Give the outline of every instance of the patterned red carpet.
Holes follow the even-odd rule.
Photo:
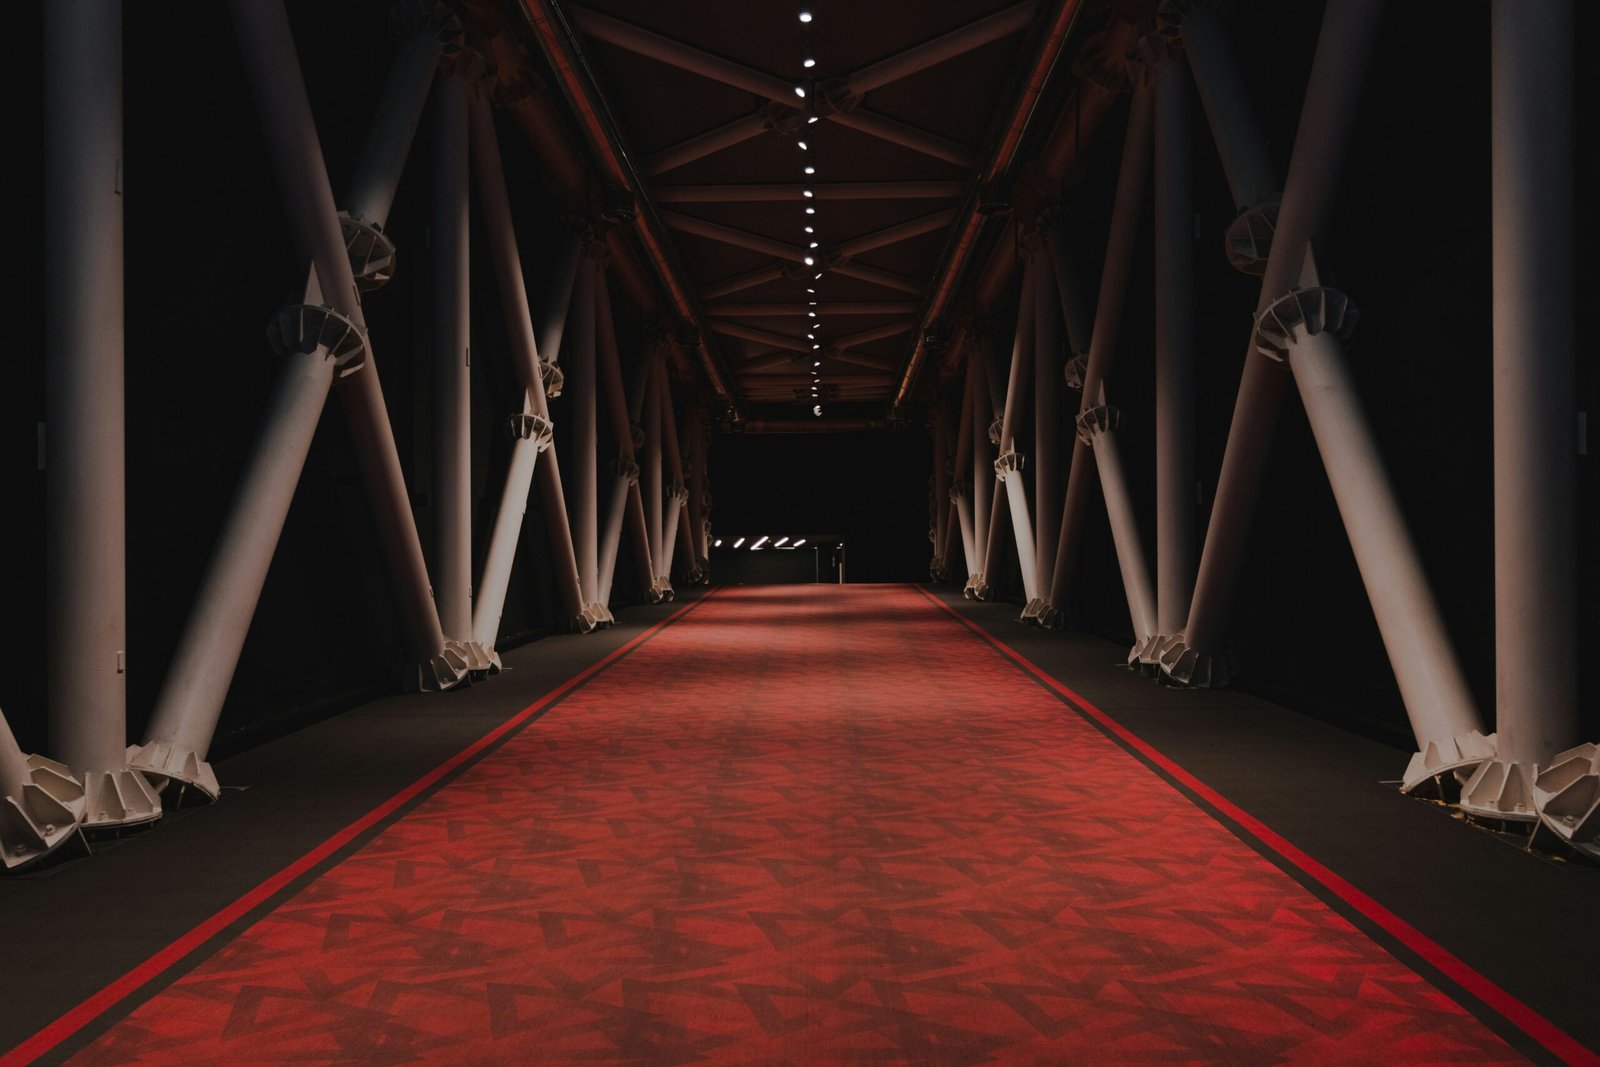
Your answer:
[[[613,664],[99,1037],[76,1058],[85,1063],[623,1063],[652,1064],[1332,1062],[1481,1063],[1520,1059],[1482,1024],[910,587],[819,587],[724,590]]]

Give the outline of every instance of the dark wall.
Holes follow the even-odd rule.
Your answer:
[[[226,4],[185,0],[172,5],[125,5],[125,126],[128,628],[128,727],[136,738],[148,717],[276,377],[276,362],[263,333],[270,316],[303,288],[306,266],[297,264],[253,100],[244,81]],[[336,402],[330,402],[286,525],[220,722],[218,749],[396,686],[404,664],[369,510]],[[43,370],[37,346],[0,366],[0,465],[7,491],[0,570],[0,646],[6,650],[0,702],[26,750],[46,749],[43,633],[44,477],[37,458],[36,427],[45,417]],[[430,441],[429,120],[425,114],[387,227],[400,252],[394,281],[364,300],[372,344],[426,553],[432,550]],[[288,9],[334,192],[339,199],[381,94],[395,43],[387,31],[388,0],[331,4],[292,0]],[[495,510],[509,449],[505,418],[521,403],[508,360],[499,302],[480,229],[473,248],[475,574]],[[527,279],[537,313],[562,233],[559,203],[545,193],[530,147],[510,123],[500,129]],[[512,641],[559,627],[543,513],[533,494],[501,630]],[[36,261],[42,238],[37,212],[20,212],[27,262]],[[17,110],[25,133],[42,140],[41,116],[36,106]],[[42,297],[32,271],[22,272],[22,305],[33,308]],[[625,359],[637,352],[636,330],[620,311]],[[173,52],[174,26],[207,47]],[[39,4],[18,9],[38,40]],[[632,589],[632,579],[619,571],[618,590]]]
[[[723,433],[714,435],[709,465],[714,487],[713,531],[721,535],[825,531],[839,536],[847,546],[846,578],[852,581],[926,581],[931,550],[927,537],[927,480],[931,472],[931,447],[922,431],[888,433],[766,435]]]
[[[1493,725],[1492,427],[1488,11],[1470,7],[1451,20],[1448,46],[1441,44],[1439,4],[1390,4],[1386,14],[1330,225],[1317,244],[1325,282],[1346,290],[1362,315],[1348,350],[1349,362],[1411,531],[1478,705]],[[1292,388],[1276,436],[1232,617],[1231,637],[1246,672],[1244,685],[1407,745],[1411,734],[1339,514],[1297,397]],[[1227,267],[1220,236],[1235,212],[1196,99],[1198,510],[1202,530],[1216,486],[1259,284]],[[1241,3],[1232,27],[1234,50],[1281,174],[1287,166],[1321,16],[1321,5],[1262,3]],[[1153,358],[1152,217],[1147,199],[1111,395],[1124,412],[1123,450],[1147,546],[1153,551]],[[1110,534],[1097,492],[1073,605],[1079,625],[1126,640],[1132,631]],[[1125,101],[1108,120],[1083,183],[1068,195],[1073,250],[1097,277],[1125,119]],[[1580,586],[1583,605],[1600,603],[1600,501],[1592,445],[1573,490],[1580,502]],[[1594,258],[1581,255],[1595,234],[1594,199],[1579,195],[1579,294],[1595,290]],[[1596,361],[1580,350],[1574,410],[1595,411]],[[1579,130],[1596,122],[1594,65],[1580,63]],[[1581,680],[1586,736],[1600,735],[1600,690],[1589,672]],[[1578,190],[1600,179],[1592,150],[1580,150]],[[1580,611],[1580,648],[1596,645],[1594,612]],[[1598,12],[1580,4],[1580,41]]]

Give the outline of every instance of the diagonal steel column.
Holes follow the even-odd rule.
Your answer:
[[[1154,62],[1155,97],[1154,176],[1156,328],[1155,384],[1157,605],[1154,632],[1159,640],[1181,631],[1187,619],[1194,575],[1194,343],[1192,146],[1187,71],[1181,53],[1165,52]],[[1154,664],[1157,648],[1152,645],[1140,659]]]
[[[1025,602],[1036,607],[1038,596],[1034,527],[1029,511],[1024,472],[1026,458],[1015,446],[1031,381],[1035,326],[1034,305],[1036,293],[1037,259],[1030,256],[1024,263],[1021,294],[1000,431],[999,454],[994,464],[997,478],[1004,485],[1019,562]]]
[[[460,31],[449,12],[428,8],[400,48],[405,61],[393,72],[355,173],[363,177],[360,221],[335,218],[332,196],[288,28],[280,7],[262,4],[236,15],[298,254],[313,265],[303,304],[283,308],[268,331],[284,367],[165,679],[142,745],[129,760],[152,775],[181,782],[215,798],[220,787],[205,758],[316,428],[335,377],[357,374],[370,351],[360,317],[352,258],[363,264],[362,284],[381,285],[388,265],[381,231],[433,73],[422,59],[439,56],[445,38]],[[423,687],[442,688],[456,683],[467,666],[459,648],[443,641],[430,595],[425,591],[426,611],[412,599],[412,640],[440,641],[437,651],[422,658],[416,681]],[[323,281],[335,289],[354,317],[324,305]],[[415,543],[415,525],[406,502],[406,522]]]
[[[487,98],[479,93],[470,101],[471,145],[486,233],[513,354],[514,371],[524,391],[522,410],[509,420],[513,439],[511,458],[479,579],[473,618],[473,638],[490,651],[496,645],[518,542],[539,453],[550,446],[551,426],[544,411],[537,342],[531,320],[491,107]]]
[[[1183,632],[1161,653],[1163,671],[1175,681],[1199,685],[1226,683],[1229,669],[1223,646],[1226,617],[1272,439],[1289,382],[1285,367],[1251,349],[1247,352],[1219,478],[1199,562],[1189,614]],[[1257,308],[1257,315],[1299,281],[1312,235],[1321,228],[1342,163],[1343,147],[1354,119],[1358,83],[1377,18],[1374,0],[1330,6],[1325,15],[1303,106],[1289,173],[1276,218]],[[1218,121],[1220,99],[1212,79],[1225,70],[1226,51],[1214,47],[1206,60],[1192,51],[1191,63],[1211,120]],[[1241,130],[1250,128],[1233,118],[1213,127],[1223,156],[1246,157]]]
[[[955,209],[948,209],[898,223],[841,243],[832,250],[835,254],[847,258],[927,234],[945,229],[957,216]]]
[[[1575,367],[1574,200],[1574,5],[1568,0],[1509,3],[1499,0],[1492,6],[1492,129],[1495,645],[1497,737],[1495,758],[1481,766],[1461,792],[1463,809],[1500,818],[1532,819],[1538,808],[1535,785],[1548,792],[1557,788],[1538,774],[1579,739],[1578,684],[1577,518],[1573,488],[1578,482],[1573,443]],[[1562,778],[1561,790],[1572,790],[1560,812],[1545,811],[1543,824],[1569,843],[1581,832],[1575,801],[1587,786],[1590,806],[1600,794],[1592,769],[1584,782]]]
[[[162,814],[159,797],[126,756],[126,627],[124,323],[124,267],[122,187],[122,4],[97,0],[66,0],[45,8],[46,204],[46,403],[44,463],[46,474],[47,705],[51,745],[86,787],[85,826],[106,828],[150,822]],[[32,772],[14,762],[14,797],[33,790]],[[17,846],[45,851],[46,839]]]
[[[279,153],[293,151],[310,161],[304,165],[313,188],[301,184],[291,202],[301,252],[313,261],[324,297],[338,313],[362,330],[366,329],[359,296],[322,162],[292,38],[280,3],[233,0],[231,6],[251,81]],[[394,439],[369,343],[367,358],[337,392],[373,511],[381,549],[391,575],[404,645],[413,662],[425,665],[418,680],[426,688],[445,688],[458,682],[461,668],[459,651],[446,647]]]
[[[436,563],[435,594],[441,626],[448,637],[462,647],[469,669],[482,671],[494,666],[488,649],[472,640],[472,511],[470,351],[469,149],[468,62],[459,58],[441,80],[435,96],[433,159],[433,225],[429,236],[433,258],[435,380],[434,385],[434,488]]]
[[[1059,587],[1064,599],[1058,601],[1053,587],[1050,602],[1057,611],[1064,609],[1065,589],[1086,515],[1083,471],[1089,457],[1078,459],[1086,445],[1090,448],[1111,523],[1137,642],[1149,637],[1154,611],[1149,575],[1116,443],[1099,448],[1120,426],[1120,415],[1105,402],[1104,381],[1118,353],[1122,317],[1150,155],[1153,104],[1148,85],[1137,86],[1132,99],[1121,159],[1093,328],[1084,368],[1078,426],[1079,431],[1064,504],[1053,585]]]
[[[929,414],[929,426],[932,466],[930,478],[930,539],[933,546],[930,567],[930,577],[936,581],[942,581],[948,569],[945,553],[947,546],[947,524],[951,506],[949,494],[949,446],[946,417],[943,405],[938,403]]]

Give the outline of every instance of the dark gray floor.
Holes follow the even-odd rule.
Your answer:
[[[1444,809],[1403,797],[1383,780],[1398,778],[1408,754],[1236,691],[1175,691],[1156,686],[1119,666],[1125,650],[1092,636],[1046,632],[1016,624],[1013,605],[973,604],[945,591],[944,601],[1075,690],[1203,781],[1580,1041],[1600,1049],[1600,872],[1550,863],[1451,817]],[[0,1050],[9,1049],[560,684],[675,611],[679,605],[629,608],[616,628],[597,635],[554,637],[509,652],[505,674],[461,692],[380,699],[228,759],[217,768],[229,792],[217,806],[186,809],[152,830],[103,847],[95,857],[0,883],[0,940],[7,964],[0,971]]]
[[[1403,772],[1410,754],[1238,691],[1164,688],[1123,667],[1127,649],[1084,634],[1048,632],[1018,623],[1015,605],[966,602],[956,591],[940,590],[939,598],[1070,688],[1218,792],[1591,1049],[1600,1050],[1600,871],[1590,866],[1550,861],[1457,818],[1447,808],[1401,795],[1391,782]]]

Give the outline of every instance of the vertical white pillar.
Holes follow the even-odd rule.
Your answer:
[[[1574,182],[1574,9],[1570,0],[1496,0],[1492,7],[1493,368],[1496,754],[1463,789],[1462,807],[1477,812],[1525,820],[1533,813],[1533,776],[1559,752],[1578,742],[1578,695],[1575,411]]]
[[[121,4],[115,0],[65,0],[45,6],[45,132],[46,410],[45,443],[47,552],[46,557],[47,692],[51,746],[83,781],[87,795],[86,826],[104,828],[147,822],[161,816],[160,800],[141,774],[128,768],[126,752],[126,573],[125,534]]]

